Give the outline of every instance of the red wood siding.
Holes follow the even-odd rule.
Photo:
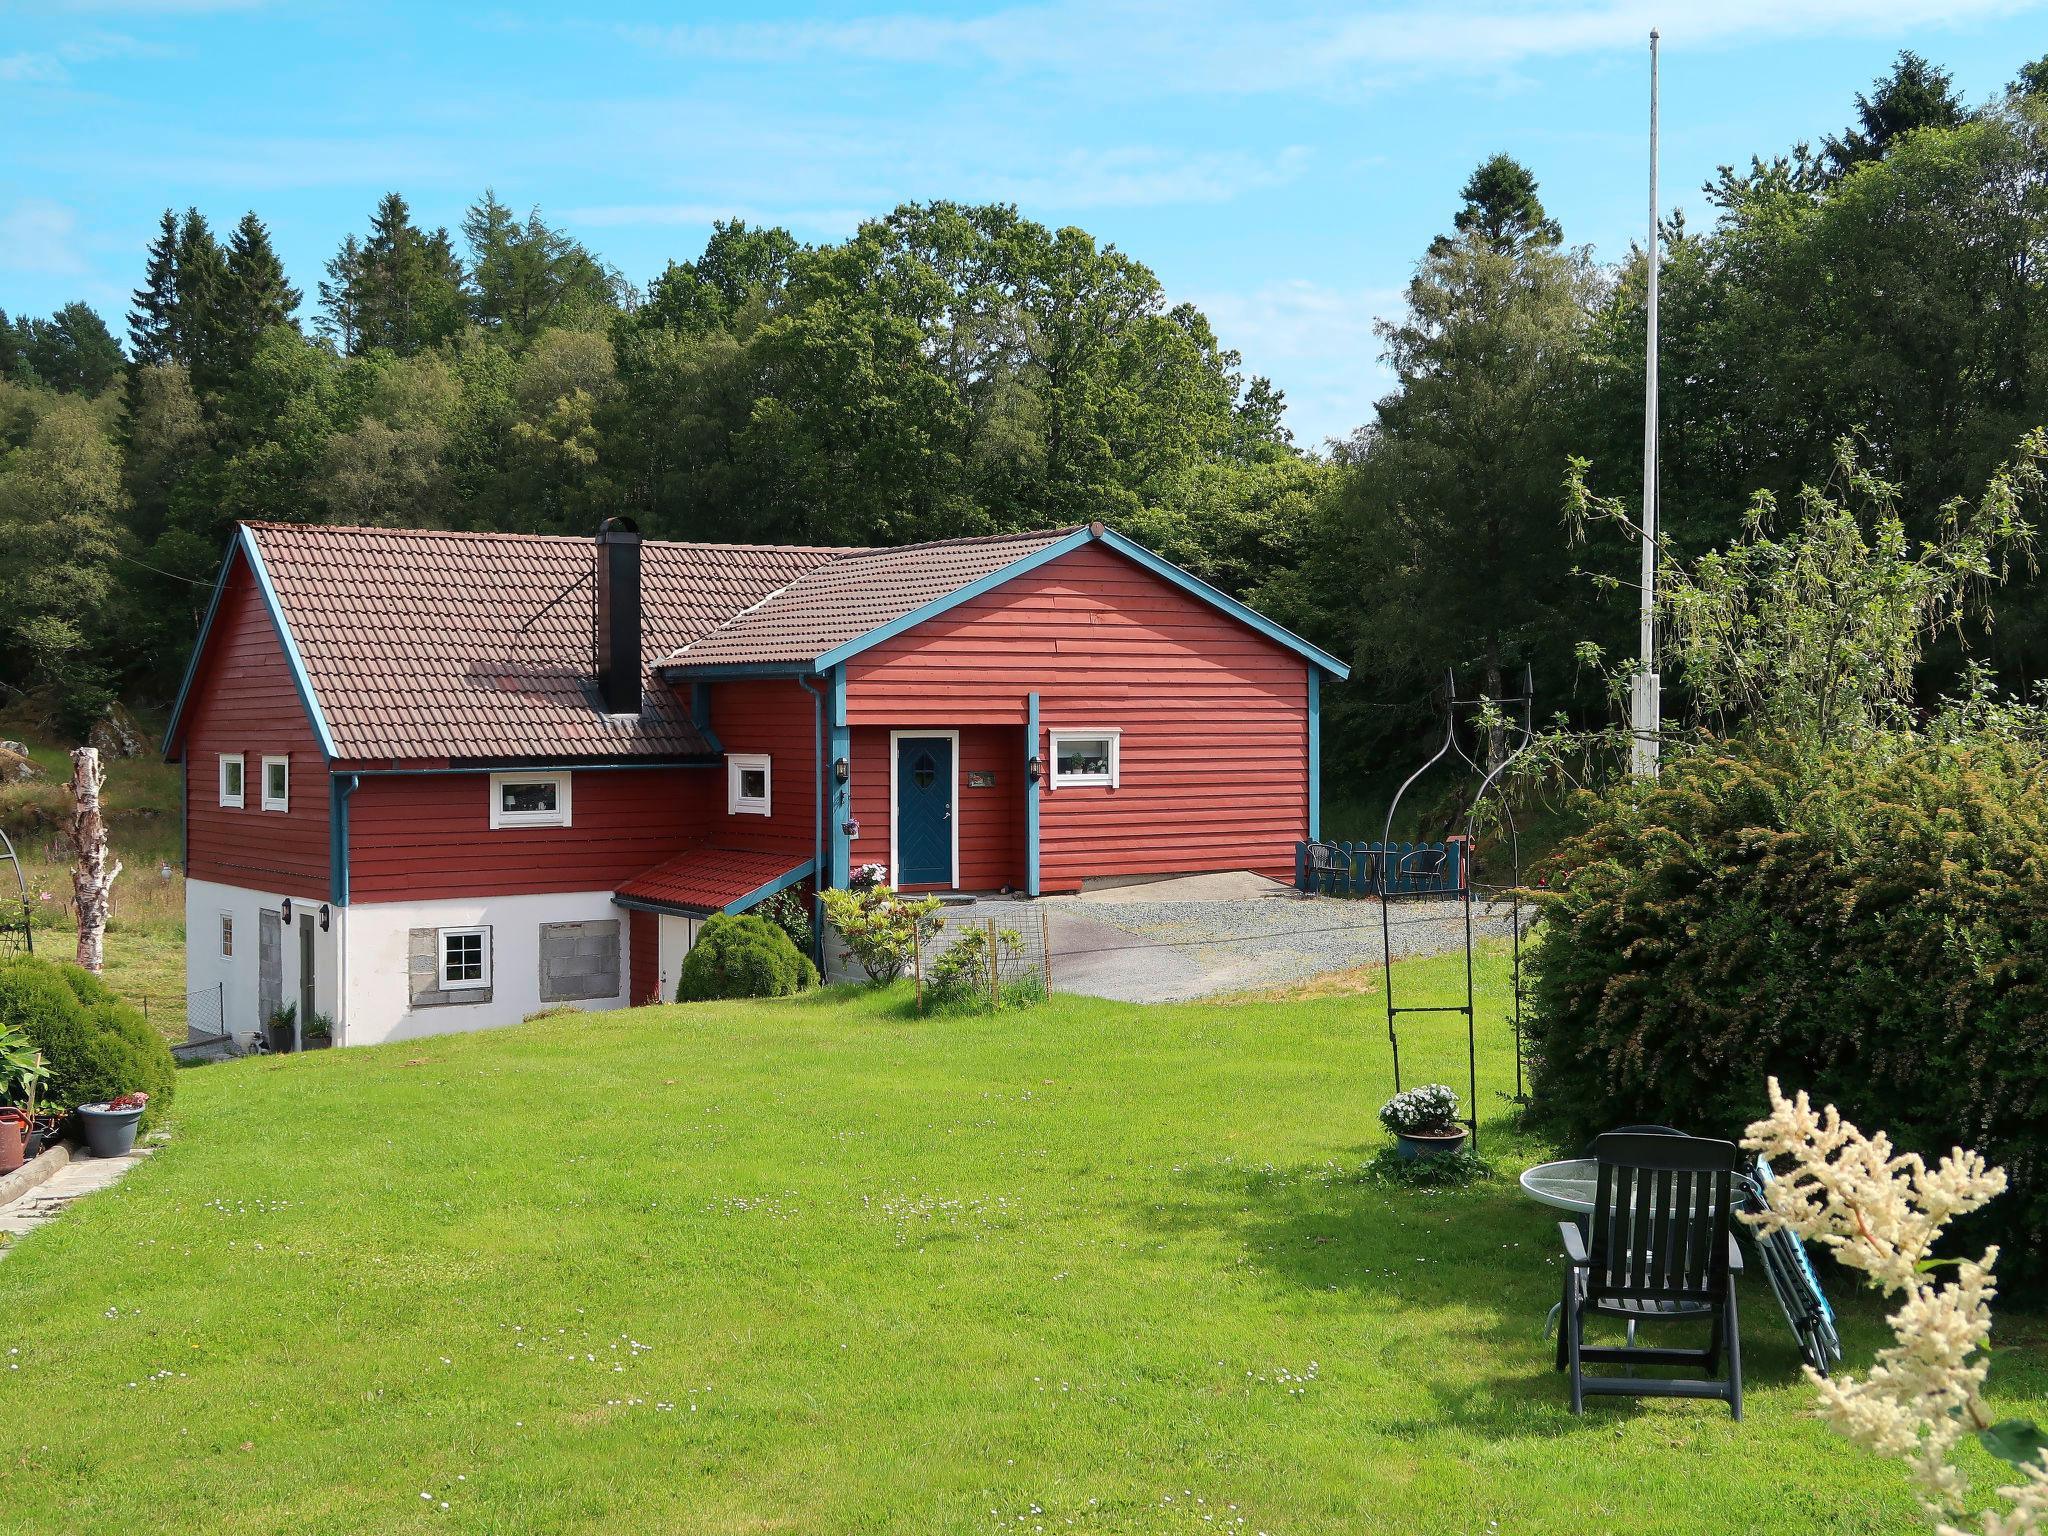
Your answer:
[[[1109,549],[1090,544],[864,652],[848,664],[848,718],[855,726],[1018,726],[1027,719],[1026,693],[1039,692],[1041,729],[1121,728],[1120,787],[1049,790],[1040,794],[1041,890],[1074,890],[1087,877],[1245,868],[1287,879],[1307,823],[1307,662]],[[875,769],[865,769],[854,786],[856,806],[876,804]],[[863,835],[853,859],[886,859],[868,839],[868,815],[862,813]],[[878,764],[886,819],[887,763]]]
[[[1024,827],[1024,730],[1020,727],[964,727],[960,734],[955,813],[959,818],[959,887],[971,891],[997,891],[1006,886],[1021,888],[1027,878]],[[850,864],[890,863],[890,828],[894,810],[890,794],[890,728],[883,726],[862,726],[851,729],[852,805],[861,827],[860,838],[850,845]],[[997,780],[992,788],[967,788],[967,773],[978,770],[993,772]]]
[[[190,695],[183,730],[187,827],[186,873],[191,878],[322,901],[329,897],[330,789],[327,767],[271,619],[246,564],[238,559],[224,591]],[[286,755],[290,758],[289,810],[281,813],[261,810],[262,756]],[[219,803],[219,757],[238,753],[245,758],[244,808],[224,808]]]
[[[628,1005],[635,1006],[664,1000],[657,995],[660,987],[658,944],[658,921],[654,913],[631,908],[628,912],[629,976]]]
[[[722,764],[716,771],[714,793],[709,805],[710,840],[718,846],[789,854],[795,863],[815,856],[818,824],[815,797],[818,723],[813,695],[793,679],[725,681],[712,686],[711,715],[714,732],[726,753],[766,753],[771,759],[770,816],[728,813],[726,770]]]
[[[353,902],[419,900],[610,889],[707,834],[711,790],[723,794],[722,773],[708,768],[572,771],[570,827],[490,829],[488,772],[364,777],[349,801],[350,897]]]

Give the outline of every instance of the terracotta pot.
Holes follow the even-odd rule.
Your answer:
[[[26,1117],[22,1112],[14,1110],[0,1110],[0,1175],[20,1168],[25,1159],[23,1137]]]
[[[1404,1159],[1411,1160],[1433,1157],[1454,1151],[1463,1145],[1468,1135],[1467,1128],[1459,1127],[1451,1131],[1439,1133],[1418,1133],[1396,1132],[1399,1155]]]

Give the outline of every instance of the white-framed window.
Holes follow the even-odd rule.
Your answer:
[[[261,806],[264,811],[288,811],[290,761],[288,756],[267,756],[262,757]]]
[[[726,759],[728,772],[728,814],[752,814],[765,816],[771,814],[771,762],[768,754],[728,754]]]
[[[222,754],[219,759],[219,803],[221,807],[243,808],[245,801],[244,781],[245,759],[242,754]]]
[[[572,776],[568,773],[501,772],[490,775],[489,825],[493,828],[570,826],[572,817]]]
[[[1113,729],[1063,730],[1050,733],[1051,777],[1051,788],[1088,786],[1117,787],[1120,781],[1120,730]]]
[[[491,953],[489,927],[468,928],[447,928],[439,930],[439,984],[442,991],[452,991],[488,988],[491,984]]]
[[[221,958],[232,958],[234,953],[234,925],[232,913],[222,912],[219,916],[219,950]]]

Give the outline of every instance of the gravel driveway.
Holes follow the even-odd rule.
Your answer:
[[[1176,1001],[1285,985],[1381,960],[1381,912],[1374,900],[1302,897],[1290,892],[1217,900],[1137,899],[1159,887],[1133,887],[1127,900],[1118,892],[1026,901],[984,897],[947,914],[966,921],[994,918],[1000,926],[1033,932],[1042,911],[1048,917],[1053,955],[1053,984],[1057,989],[1134,1002]],[[1460,951],[1464,941],[1463,912],[1458,902],[1426,900],[1397,903],[1391,910],[1391,948],[1396,958]],[[1505,937],[1511,932],[1509,907],[1497,904],[1474,908],[1474,937]]]

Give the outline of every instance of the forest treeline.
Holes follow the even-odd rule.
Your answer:
[[[1627,576],[1635,556],[1611,531],[1574,545],[1562,518],[1567,460],[1582,456],[1598,489],[1635,496],[1641,455],[1645,269],[1641,251],[1604,264],[1545,212],[1532,171],[1502,154],[1472,173],[1379,336],[1395,382],[1370,423],[1339,444],[1297,445],[1283,425],[1283,397],[1141,262],[1077,229],[1048,230],[1007,205],[907,204],[828,245],[733,220],[640,289],[567,232],[483,194],[454,231],[423,228],[394,192],[302,291],[253,212],[219,231],[200,210],[164,213],[120,337],[86,304],[0,325],[0,679],[78,729],[115,697],[160,701],[176,684],[231,522],[251,518],[576,533],[626,513],[654,538],[881,543],[1104,519],[1354,662],[1355,679],[1326,693],[1326,782],[1369,794],[1427,714],[1427,692],[1447,666],[1483,690],[1534,666],[1544,715],[1606,708],[1580,642],[1625,651],[1634,632],[1633,593],[1600,588],[1586,572]],[[2048,415],[2048,60],[2028,66],[1991,102],[1965,103],[1944,71],[1908,53],[1849,110],[1841,134],[1724,168],[1707,189],[1711,223],[1662,232],[1663,523],[1680,555],[1724,543],[1761,489],[1789,498],[1830,470],[1836,438],[1854,433],[1927,531]],[[2048,587],[2025,571],[1999,598],[1999,628],[1966,637],[2011,688],[2048,676]],[[1960,659],[1944,653],[1925,682],[1938,691]]]

